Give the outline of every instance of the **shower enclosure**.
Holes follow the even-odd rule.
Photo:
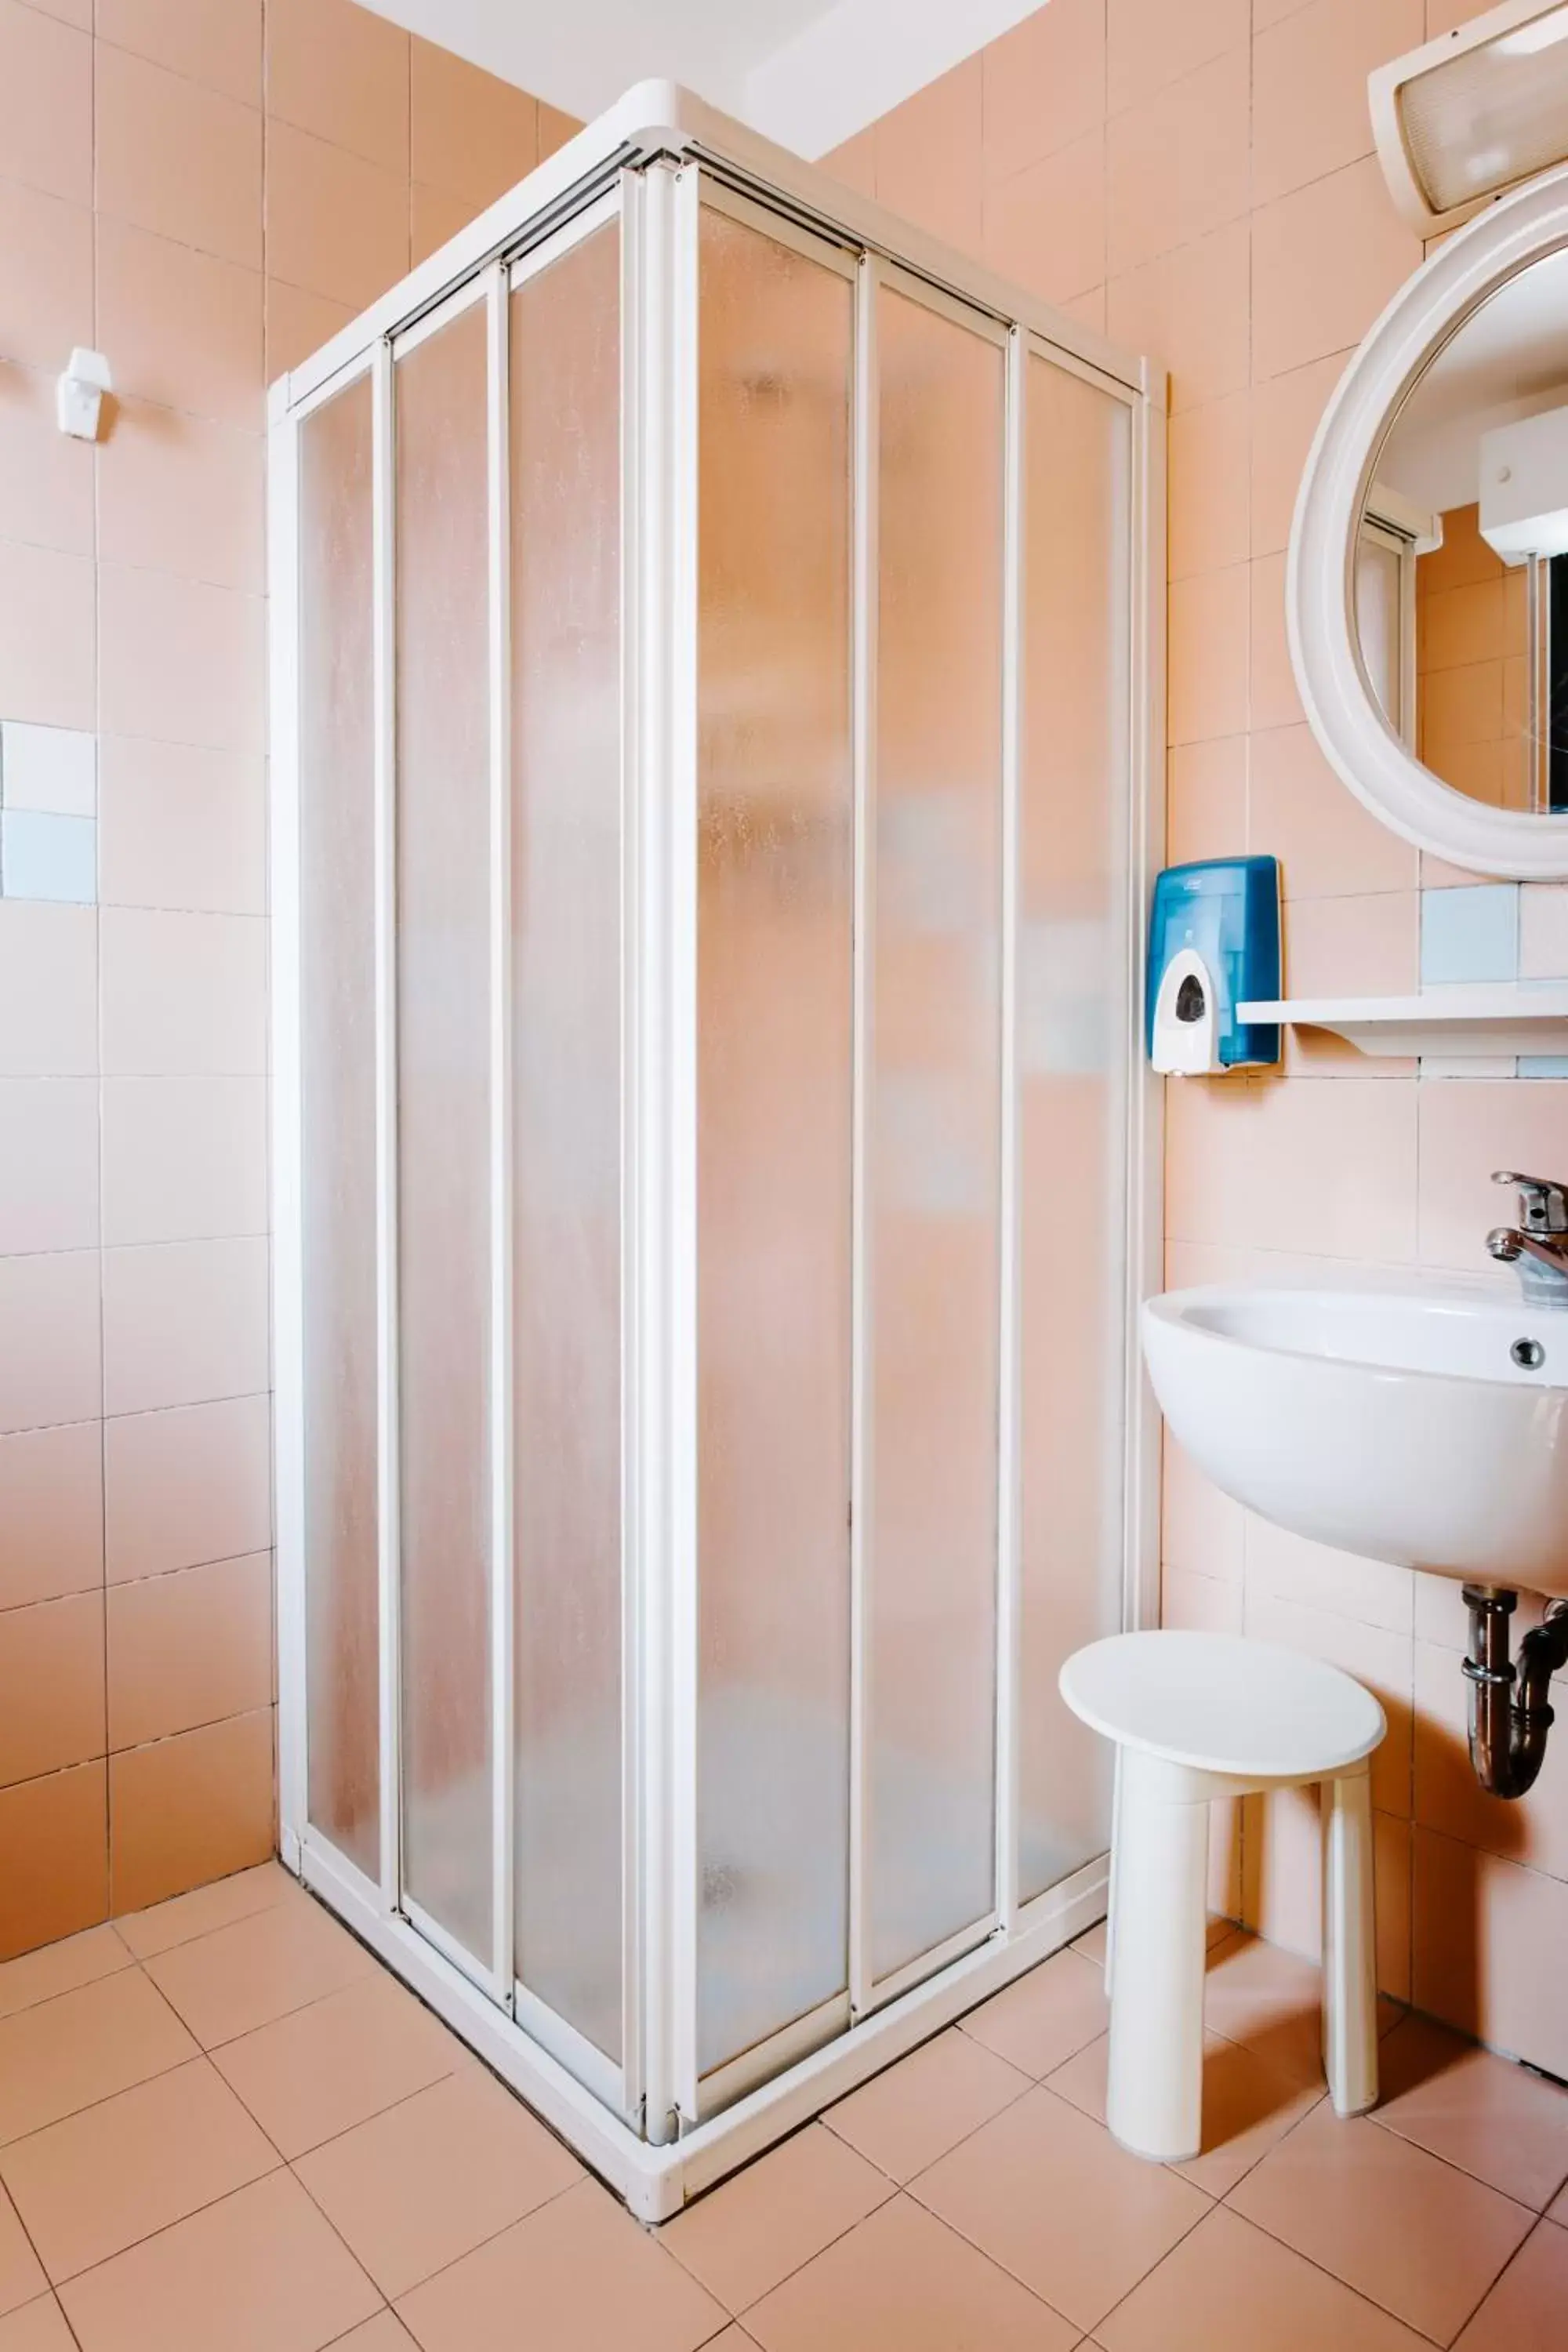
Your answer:
[[[1142,917],[1157,791],[1162,378],[666,84],[637,89],[281,383],[271,404],[280,1793],[284,1858],[646,2215],[656,2218],[1088,1925],[1104,1908],[1106,1764],[1056,1696],[1061,1658],[1146,1609],[1152,1486],[1130,1317],[1159,1267],[1145,1220],[1156,1114],[1139,1045]]]

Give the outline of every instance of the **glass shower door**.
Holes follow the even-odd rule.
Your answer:
[[[495,1286],[490,1215],[491,875],[488,307],[483,287],[438,323],[415,333],[395,357],[395,847],[398,1384],[400,1435],[400,1612],[402,1885],[405,1903],[461,1966],[492,1979],[497,1933],[495,1874],[490,1355]]]
[[[792,2114],[818,2078],[843,2086],[876,2042],[1052,1949],[1098,1885],[1110,1800],[1101,1748],[1053,1702],[1066,1653],[1123,1622],[1128,1479],[1129,1152],[1142,1119],[1133,1003],[1140,394],[971,299],[693,160],[626,168],[613,155],[570,220],[552,211],[300,394],[291,533],[298,765],[298,875],[281,802],[280,940],[298,911],[300,1022],[280,993],[280,1064],[299,1087],[280,1160],[280,1558],[298,1582],[284,1616],[285,1822],[310,1877],[561,2128],[595,2149],[714,2124],[776,2077]]]
[[[1005,344],[986,320],[884,282],[876,312],[878,406],[877,697],[867,1194],[868,1490],[866,1630],[868,1971],[871,1988],[936,1965],[954,1938],[984,1933],[994,1907],[998,1488]]]
[[[301,1162],[310,1172],[301,1221],[303,1538],[313,1570],[307,1587],[307,1819],[371,1881],[381,1877],[375,940],[374,866],[365,849],[375,835],[373,381],[368,368],[305,418],[300,431],[300,986],[310,1015],[300,1030]]]
[[[752,213],[705,202],[698,214],[699,467],[697,843],[698,1580],[697,2072],[703,2078],[837,1999],[847,2016],[853,804],[850,628],[854,281],[848,258]]]
[[[515,1957],[519,2009],[567,2063],[597,2085],[624,2063],[625,1842],[622,1326],[623,880],[622,752],[621,226],[612,217],[567,247],[521,265],[510,296],[511,842],[510,845],[515,1680]]]
[[[1061,1661],[1079,1645],[1121,1629],[1123,1604],[1129,1066],[1136,1045],[1129,1013],[1128,865],[1131,689],[1131,412],[1124,396],[1037,350],[1026,359],[1017,840],[1018,1429],[1020,1485],[1017,1897],[1026,1903],[1106,1849],[1110,1837],[1110,1759],[1108,1746],[1052,1699]]]
[[[398,1761],[397,1898],[411,1924],[617,2105],[623,2055],[625,1906],[622,1513],[621,230],[614,199],[505,274],[494,267],[395,341],[390,371],[390,654],[394,845],[391,902],[395,1328],[394,1666]]]

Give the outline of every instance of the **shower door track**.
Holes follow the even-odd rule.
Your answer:
[[[656,2145],[611,2110],[570,2068],[517,2023],[405,1917],[384,1907],[378,1889],[321,1838],[308,1831],[302,1839],[284,1833],[284,1862],[620,2195],[638,2219],[654,2223],[672,2218],[684,2204],[1089,1929],[1106,1914],[1108,1880],[1105,1857],[1089,1864],[1025,1908],[1011,1937],[999,1928],[978,1947],[676,2138]]]

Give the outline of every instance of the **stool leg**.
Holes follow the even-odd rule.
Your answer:
[[[1116,1966],[1111,1995],[1107,2119],[1112,2134],[1134,2153],[1163,2161],[1188,2159],[1200,2152],[1208,1812],[1206,1799],[1195,1795],[1194,1775],[1131,1749],[1122,1751],[1114,1867]]]
[[[1110,1999],[1113,1981],[1112,1974],[1116,1933],[1116,1869],[1121,1843],[1121,1774],[1122,1750],[1119,1743],[1115,1749],[1110,1853],[1109,1862],[1105,1953],[1105,1987],[1107,2000]]]
[[[1324,1784],[1322,1790],[1324,2048],[1325,2068],[1333,2106],[1342,2116],[1361,2114],[1374,2105],[1379,2093],[1372,1815],[1369,1774],[1363,1769]]]

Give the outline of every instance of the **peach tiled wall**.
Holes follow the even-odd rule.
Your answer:
[[[1528,676],[1528,575],[1523,566],[1506,567],[1479,534],[1479,506],[1473,503],[1444,513],[1442,544],[1415,560],[1418,751],[1426,766],[1473,798],[1520,810],[1530,807],[1532,778],[1525,705]]]
[[[1484,976],[1445,961],[1466,940],[1522,960],[1502,971],[1568,971],[1568,916],[1562,889],[1479,890],[1445,923],[1434,903],[1477,879],[1428,861],[1380,828],[1330,774],[1304,723],[1285,646],[1282,568],[1296,485],[1315,423],[1350,351],[1423,251],[1392,210],[1373,155],[1364,91],[1367,69],[1476,11],[1448,0],[1054,0],[835,153],[841,175],[1170,369],[1168,849],[1172,861],[1249,848],[1283,861],[1289,986],[1299,992],[1413,990],[1421,972],[1424,902],[1427,982]],[[1568,1930],[1568,1740],[1554,1749],[1532,1798],[1511,1807],[1479,1792],[1464,1759],[1458,1588],[1328,1553],[1266,1527],[1218,1495],[1172,1449],[1166,1465],[1163,1579],[1167,1622],[1240,1629],[1315,1652],[1361,1675],[1384,1697],[1391,1728],[1375,1775],[1380,1946],[1386,1988],[1560,2074],[1568,2074],[1568,2017],[1560,1967]],[[1305,1265],[1328,1276],[1348,1261],[1475,1266],[1496,1206],[1487,1172],[1500,1164],[1568,1168],[1568,1081],[1563,1075],[1451,1079],[1291,1040],[1281,1079],[1170,1083],[1166,1279],[1173,1284]],[[1248,1809],[1218,1890],[1250,1923],[1308,1950],[1319,1937],[1313,1821],[1304,1802]]]
[[[568,118],[342,0],[0,0],[0,722],[66,730],[96,759],[96,885],[79,904],[14,895],[0,865],[0,1957],[261,1858],[273,1845],[273,1664],[267,1276],[263,425],[265,387],[570,132]],[[107,352],[118,394],[107,436],[95,450],[54,430],[52,382],[76,342]]]

